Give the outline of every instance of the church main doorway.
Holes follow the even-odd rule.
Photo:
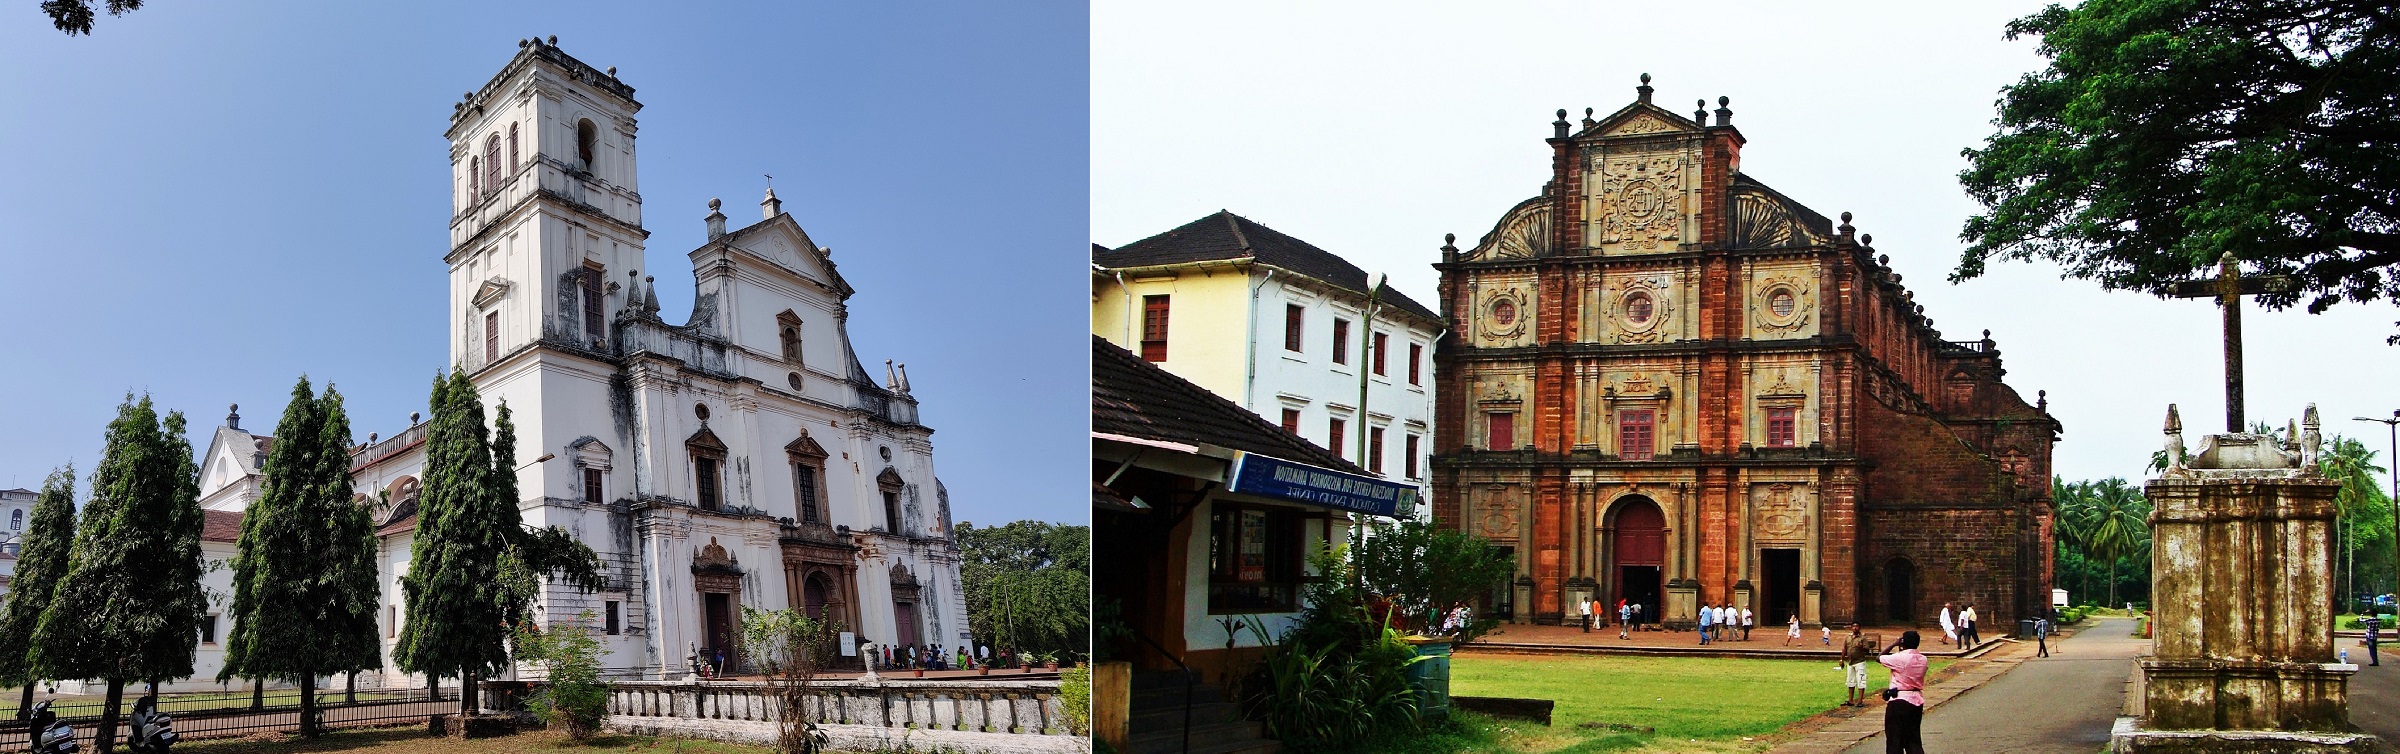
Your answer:
[[[1799,611],[1800,589],[1800,549],[1771,548],[1761,550],[1760,557],[1763,579],[1762,608],[1759,625],[1783,627]]]
[[[1653,500],[1634,495],[1620,501],[1613,512],[1611,526],[1610,571],[1616,579],[1616,598],[1629,603],[1643,605],[1646,621],[1660,615],[1665,537],[1664,514]],[[1613,612],[1615,601],[1604,601]]]
[[[1917,621],[1915,610],[1914,569],[1912,563],[1904,558],[1895,558],[1887,563],[1885,576],[1888,616],[1891,621],[1903,625],[1915,625]]]
[[[705,633],[708,643],[708,649],[722,653],[730,671],[734,661],[735,641],[733,627],[730,595],[723,593],[706,593],[704,597]]]
[[[895,619],[897,634],[897,643],[903,646],[915,645],[918,641],[914,604],[905,602],[895,602]]]

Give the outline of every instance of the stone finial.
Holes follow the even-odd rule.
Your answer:
[[[1705,99],[1698,99],[1696,105],[1693,121],[1698,124],[1705,126],[1707,119],[1707,103]]]
[[[1556,116],[1557,120],[1553,122],[1554,130],[1554,138],[1566,138],[1569,133],[1570,124],[1566,119],[1567,115],[1567,111],[1563,108],[1556,111]]]
[[[2037,411],[2046,412],[2047,405],[2046,394],[2046,390],[2037,390],[2037,401],[2036,405]]]
[[[410,426],[413,427],[420,423],[421,423],[421,414],[418,412],[412,412],[409,416]]]
[[[782,204],[770,185],[766,190],[764,198],[761,203],[762,211],[762,220],[770,220],[782,213]]]
[[[1640,84],[1637,88],[1637,101],[1644,104],[1651,104],[1654,89],[1650,84],[1652,76],[1645,72],[1640,75]]]
[[[833,250],[828,246],[820,246],[818,250],[824,256],[828,259],[833,255]]]
[[[226,421],[226,426],[229,428],[239,430],[239,423],[238,404],[229,404],[229,412]]]
[[[2310,402],[2304,409],[2299,437],[2302,468],[2312,470],[2318,468],[2322,439],[2320,418],[2316,405]]]
[[[520,38],[519,42],[519,46],[521,49],[526,47],[530,45],[530,40],[525,38]]]
[[[1716,118],[1714,125],[1719,127],[1730,126],[1730,122],[1733,112],[1729,108],[1729,97],[1719,96],[1718,101],[1719,107],[1714,111]]]
[[[1444,245],[1440,249],[1445,261],[1454,260],[1460,251],[1455,245],[1455,233],[1445,233],[1444,239],[1445,239]]]
[[[1887,267],[1889,266],[1889,255],[1878,255],[1877,260],[1879,265]]]
[[[2166,437],[2164,451],[2166,458],[2166,471],[2180,471],[2186,467],[2186,450],[2182,435],[2183,427],[2176,404],[2169,404],[2164,431]]]
[[[546,40],[546,45],[554,47],[558,44],[558,37],[555,35],[549,35]]]
[[[606,74],[612,78],[616,78],[617,74],[617,67],[611,66],[605,69]]]
[[[899,388],[899,382],[894,361],[886,359],[887,375],[887,381],[885,387],[890,390],[897,392]]]
[[[909,394],[911,390],[910,383],[906,370],[906,363],[897,363],[896,370],[898,382],[898,392],[903,395]]]
[[[1593,117],[1595,112],[1593,108],[1587,107],[1582,122],[1583,128],[1587,130],[1594,128],[1597,124]]]
[[[369,445],[376,443],[379,439],[379,433],[371,432],[369,437],[368,444]]]
[[[1854,236],[1855,228],[1852,224],[1853,214],[1847,211],[1840,213],[1840,224],[1837,228],[1837,232],[1842,239],[1849,240]]]
[[[644,276],[645,290],[642,308],[642,312],[647,315],[656,315],[660,309],[656,296],[655,276]]]
[[[704,218],[707,225],[707,238],[712,241],[722,237],[726,232],[725,225],[726,219],[721,210],[721,200],[712,197],[708,204],[710,211],[708,215]]]

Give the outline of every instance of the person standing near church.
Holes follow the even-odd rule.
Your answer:
[[[1742,640],[1746,642],[1751,640],[1750,634],[1755,626],[1755,615],[1751,607],[1744,605],[1739,610],[1742,627]]]
[[[1620,622],[1620,639],[1628,639],[1631,629],[1633,612],[1630,606],[1624,601],[1620,600],[1618,611]]]
[[[1925,701],[1922,694],[1928,658],[1918,651],[1919,637],[1916,631],[1903,631],[1898,640],[1878,657],[1879,662],[1889,668],[1893,696],[1886,706],[1885,729],[1887,754],[1925,754],[1921,729]]]
[[[2049,657],[2046,639],[2051,630],[2050,623],[2046,616],[2038,617],[2035,622],[2035,634],[2037,638],[2037,657]]]
[[[1698,610],[1697,619],[1697,631],[1700,645],[1704,646],[1710,643],[1710,633],[1713,621],[1714,611],[1713,606],[1703,604]]]
[[[1589,633],[1592,621],[1591,602],[1588,598],[1579,598],[1578,607],[1582,632]]]
[[[1960,617],[1960,634],[1963,640],[1962,647],[1971,649],[1980,643],[1980,637],[1976,630],[1976,624],[1978,617],[1974,605],[1970,603],[1964,607]]]
[[[1952,603],[1945,602],[1939,616],[1939,624],[1944,634],[1943,644],[1947,645],[1956,644],[1958,627],[1952,612]]]
[[[1874,645],[1862,634],[1859,624],[1852,623],[1837,664],[1843,671],[1848,696],[1843,706],[1862,707],[1867,706],[1867,676],[1865,663],[1868,657],[1874,653]]]
[[[2378,616],[2370,614],[2359,617],[2359,623],[2364,630],[2364,641],[2370,657],[2370,666],[2380,666],[2378,649],[2380,622]]]

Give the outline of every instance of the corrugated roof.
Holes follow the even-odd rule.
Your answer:
[[[1096,336],[1093,340],[1093,432],[1190,444],[1206,444],[1349,472],[1365,474],[1357,466],[1225,399]]]
[[[1107,268],[1143,267],[1207,261],[1245,259],[1294,272],[1364,296],[1374,295],[1367,272],[1339,256],[1226,210],[1221,211],[1171,230],[1111,250],[1093,243],[1093,262]],[[1440,315],[1385,284],[1379,298],[1404,311],[1439,322]]]

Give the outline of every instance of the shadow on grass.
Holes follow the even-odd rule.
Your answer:
[[[304,754],[314,752],[360,751],[461,754],[484,754],[488,752],[551,752],[574,753],[620,752],[681,752],[685,754],[747,754],[769,750],[707,741],[605,733],[576,742],[561,734],[545,731],[526,731],[511,736],[465,740],[428,736],[421,725],[373,728],[350,728],[331,731],[313,740],[278,734],[241,738],[201,740],[177,746],[176,751],[197,754]]]

